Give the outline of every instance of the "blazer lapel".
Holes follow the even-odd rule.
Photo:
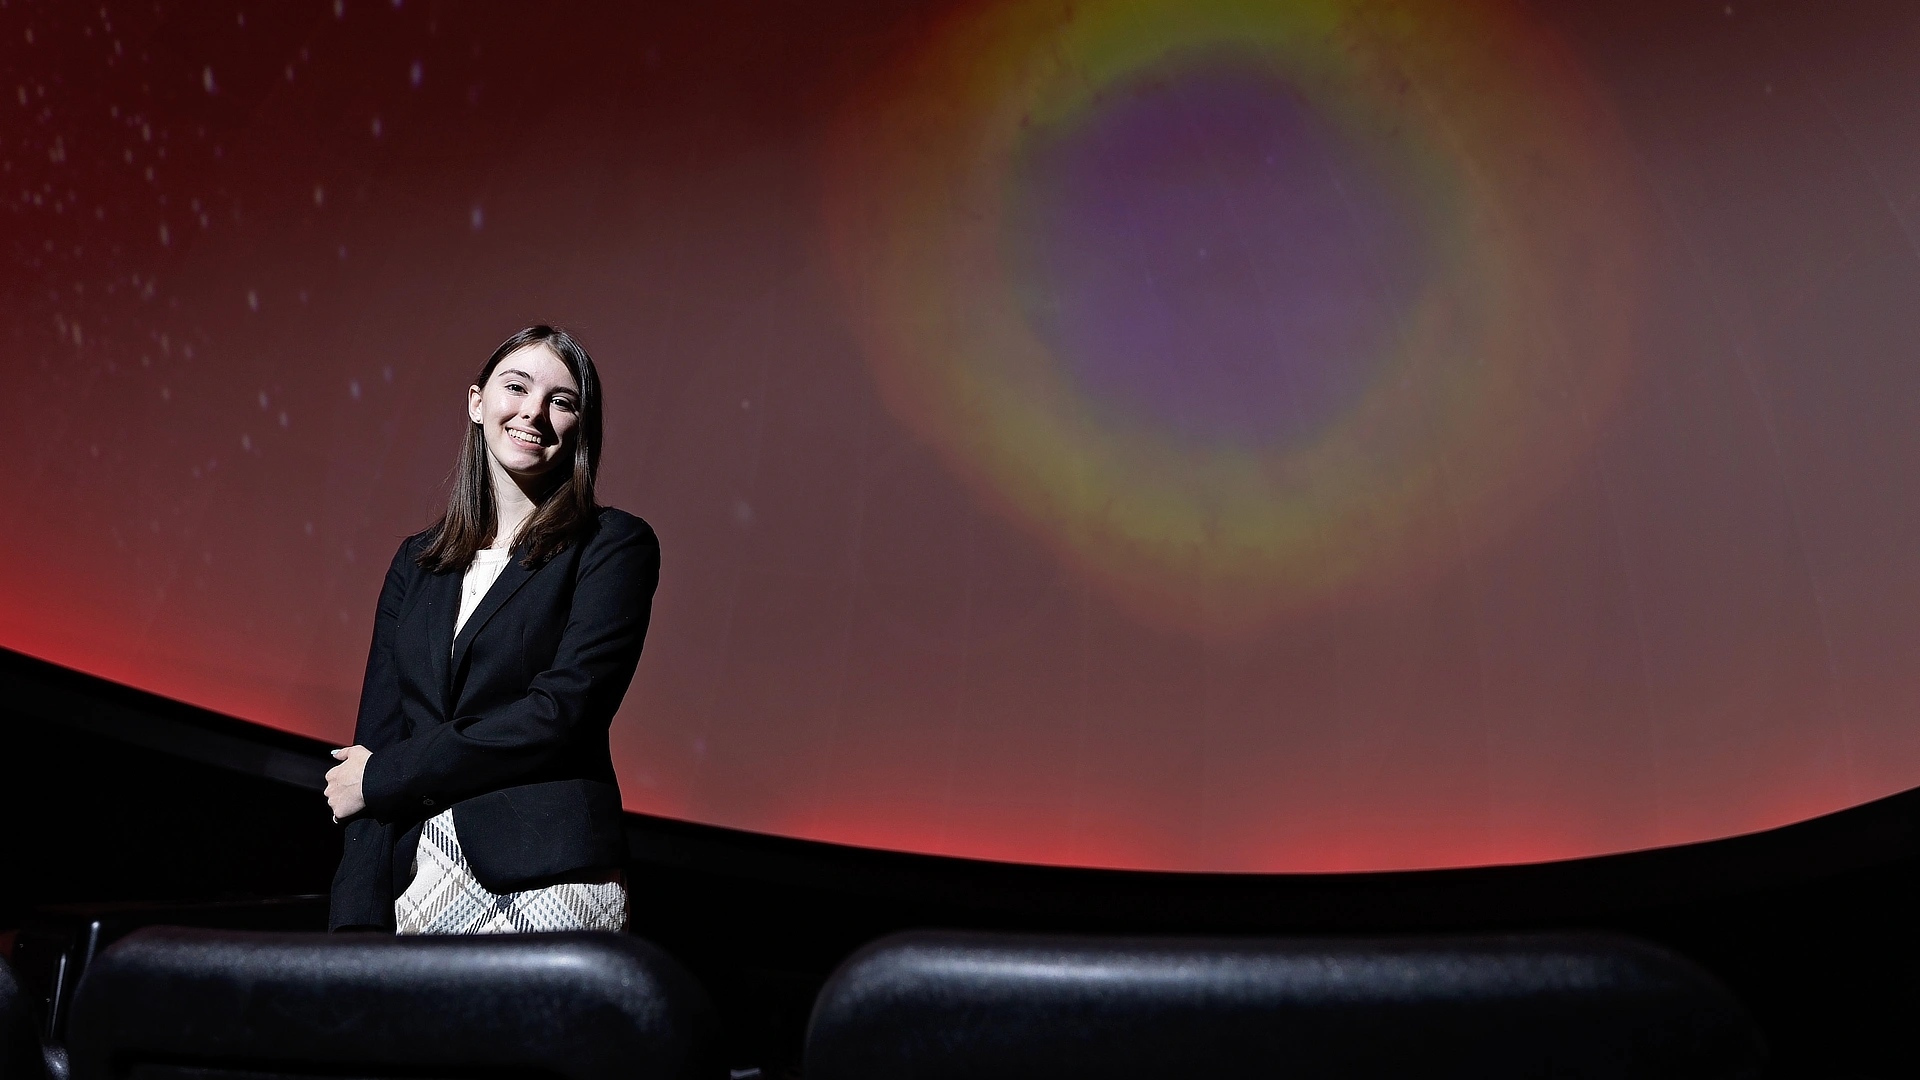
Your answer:
[[[427,580],[423,596],[424,616],[426,624],[427,660],[431,685],[439,688],[444,699],[450,684],[449,655],[453,645],[453,626],[457,613],[462,575],[456,572],[432,574]]]
[[[536,571],[520,565],[526,554],[524,547],[517,547],[498,577],[472,613],[453,642],[449,676],[459,671],[474,638],[484,627],[488,621]],[[446,623],[450,633],[452,620],[450,616]]]

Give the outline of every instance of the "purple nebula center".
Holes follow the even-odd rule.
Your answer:
[[[1031,137],[1015,167],[1009,249],[1016,288],[1031,324],[1093,401],[1200,442],[1282,447],[1310,439],[1358,396],[1402,332],[1398,323],[1423,276],[1424,248],[1413,207],[1360,151],[1282,80],[1251,63],[1203,60],[1117,87],[1076,123]]]

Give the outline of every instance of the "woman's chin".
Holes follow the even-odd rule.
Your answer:
[[[557,458],[551,459],[531,458],[530,460],[512,461],[502,461],[501,465],[505,471],[523,486],[531,485],[551,479],[558,462]]]

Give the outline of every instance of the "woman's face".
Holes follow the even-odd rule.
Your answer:
[[[500,359],[484,386],[469,387],[469,417],[482,427],[486,446],[494,461],[506,472],[521,479],[542,475],[570,455],[578,421],[579,393],[577,384],[564,363],[544,344],[534,342]]]

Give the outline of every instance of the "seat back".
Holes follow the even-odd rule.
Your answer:
[[[200,1080],[243,1073],[252,1080],[305,1077],[463,1077],[538,1073],[563,1080],[710,1076],[717,1028],[707,998],[695,981],[663,952],[637,939],[605,932],[461,937],[396,937],[378,934],[271,933],[156,927],[130,934],[97,957],[78,989],[70,1026],[69,1047],[74,1080]]]
[[[1727,992],[1694,965],[1666,951],[1630,939],[1602,936],[1293,940],[1109,939],[917,932],[879,940],[843,963],[822,990],[811,1019],[806,1050],[807,1080],[1040,1080],[1158,1080],[1184,1076],[1285,1077],[1294,1080],[1442,1077],[1511,1078],[1757,1077],[1764,1055],[1756,1027]]]
[[[46,1067],[30,1000],[4,959],[0,957],[0,1080],[42,1080],[46,1075]]]

